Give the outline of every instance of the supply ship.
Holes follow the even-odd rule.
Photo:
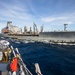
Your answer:
[[[25,25],[24,30],[24,32],[21,31],[23,30],[16,26],[13,26],[11,21],[9,21],[8,23],[7,21],[7,26],[6,27],[2,29],[2,33],[0,35],[1,36],[15,38],[21,40],[27,40],[32,41],[43,42],[47,42],[60,43],[75,43],[75,31],[67,31],[66,29],[66,25],[68,24],[64,24],[64,30],[62,31],[55,31],[47,32],[43,32],[43,24],[41,27],[40,32],[38,32],[38,29],[36,24],[34,22],[33,25],[33,32],[31,27],[30,26],[30,31],[27,31],[27,27]]]

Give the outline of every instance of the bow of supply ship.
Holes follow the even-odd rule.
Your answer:
[[[36,24],[34,22],[33,25],[33,30],[32,30],[31,26],[29,31],[28,31],[26,26],[25,25],[24,30],[22,33],[22,29],[18,28],[20,27],[14,26],[13,26],[11,21],[9,21],[8,23],[7,21],[7,26],[6,27],[2,29],[2,34],[1,32],[0,36],[12,38],[20,40],[24,40],[33,41],[40,42],[53,43],[75,43],[75,31],[67,31],[66,29],[66,25],[68,24],[64,24],[64,30],[62,31],[55,31],[47,32],[43,32],[43,26],[41,26],[41,28],[40,32],[39,32]]]

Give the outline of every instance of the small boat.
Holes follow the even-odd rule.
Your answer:
[[[8,41],[4,40],[0,40],[0,75],[33,75],[30,70],[26,67],[26,65],[23,61],[21,57],[21,55],[18,50],[18,48],[15,48],[14,50],[13,46],[9,47],[9,43],[10,44]],[[40,68],[38,63],[35,63],[36,73],[38,75],[42,75]]]

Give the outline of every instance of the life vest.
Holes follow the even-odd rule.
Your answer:
[[[14,58],[11,63],[10,65],[10,69],[13,71],[17,71],[18,69],[18,58]]]

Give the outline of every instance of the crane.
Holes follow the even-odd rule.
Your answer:
[[[37,30],[38,32],[37,26],[33,21],[33,26],[34,34],[36,34]]]

